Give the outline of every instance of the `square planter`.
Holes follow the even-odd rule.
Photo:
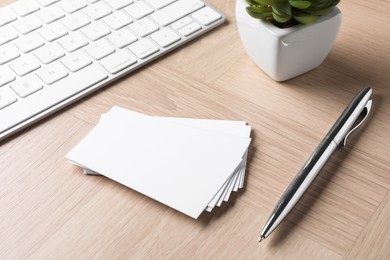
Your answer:
[[[247,13],[245,8],[249,5],[243,0],[236,0],[236,20],[241,40],[247,53],[254,62],[266,73],[272,78],[277,81],[284,81],[302,74],[315,68],[321,64],[328,54],[335,40],[339,30],[341,22],[341,12],[336,6],[327,14],[319,17],[313,24],[307,25],[297,25],[289,28],[281,29],[268,22],[252,18]]]

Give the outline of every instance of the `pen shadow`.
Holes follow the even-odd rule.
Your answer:
[[[382,100],[380,96],[373,95],[373,100],[375,97],[375,106],[372,107],[370,114],[360,126],[348,137],[346,146],[342,149],[340,149],[342,145],[340,145],[328,161],[324,166],[308,189],[292,210],[281,223],[279,228],[277,228],[269,238],[271,247],[276,248],[283,246],[284,242],[286,242],[300,224],[308,215],[312,208],[319,199],[341,167],[343,162],[348,156],[350,152],[362,136],[358,132],[364,131],[369,124],[375,117],[375,112],[379,110]]]

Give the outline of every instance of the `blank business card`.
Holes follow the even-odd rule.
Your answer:
[[[246,164],[246,156],[250,140],[250,127],[245,122],[235,121],[168,118],[147,116],[114,106],[108,113],[104,115],[98,125],[66,155],[71,162],[85,169],[86,173],[99,174],[111,179],[194,218],[198,218],[204,210],[210,210],[229,198],[232,191],[242,187]]]

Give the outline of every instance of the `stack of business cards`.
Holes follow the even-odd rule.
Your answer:
[[[70,162],[83,168],[86,174],[102,175],[141,193],[194,218],[198,218],[204,210],[210,211],[216,206],[220,206],[223,201],[227,201],[231,193],[243,187],[246,164],[247,153],[250,142],[250,127],[246,122],[240,121],[209,120],[197,119],[169,118],[148,116],[118,107],[114,107],[106,114],[102,115],[100,123],[66,155]]]

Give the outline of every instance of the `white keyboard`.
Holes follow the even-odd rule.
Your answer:
[[[157,58],[219,25],[225,20],[224,15],[201,0],[50,0],[22,0],[0,9],[0,140],[60,109]]]

